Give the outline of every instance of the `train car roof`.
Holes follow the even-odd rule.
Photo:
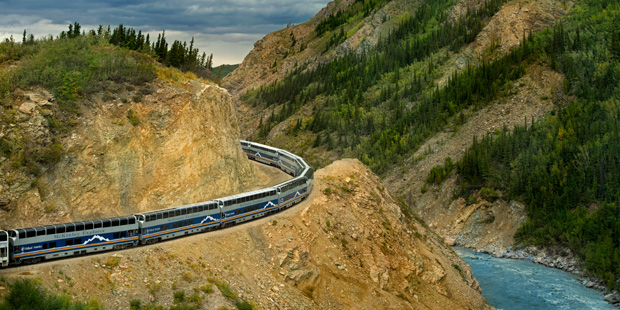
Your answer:
[[[202,202],[170,208],[157,210],[146,212],[135,214],[138,215],[149,215],[158,214],[160,213],[172,211],[186,209],[190,209],[194,207],[196,207],[208,205],[217,205],[217,201],[213,200],[209,201]]]
[[[276,187],[267,187],[269,188],[265,188],[249,192],[247,192],[230,196],[225,197],[216,199],[218,201],[226,201],[239,198],[253,195],[276,190]]]
[[[82,225],[87,224],[109,221],[118,220],[119,222],[123,220],[129,220],[131,219],[136,220],[135,216],[131,215],[129,216],[100,219],[89,221],[70,222],[68,223],[54,224],[42,226],[11,229],[10,230],[19,232],[22,231],[26,232],[29,231],[38,231],[49,228],[66,227],[74,226],[82,224]]]

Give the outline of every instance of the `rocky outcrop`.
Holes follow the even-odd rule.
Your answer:
[[[243,191],[254,182],[255,170],[240,148],[238,127],[231,98],[223,88],[188,80],[181,88],[158,80],[148,87],[148,93],[139,99],[128,90],[116,97],[110,96],[94,97],[85,107],[76,127],[61,142],[66,152],[60,161],[43,173],[34,186],[29,185],[21,193],[15,189],[11,208],[0,223],[4,228],[36,225],[130,214],[203,201]],[[42,139],[46,138],[47,122],[43,116],[50,100],[36,99],[50,97],[45,91],[34,92],[20,107],[19,114],[30,129],[41,134]]]
[[[223,297],[215,286],[212,293],[207,293],[210,283],[226,283],[237,298],[250,301],[261,309],[492,309],[481,296],[479,287],[469,268],[439,237],[418,221],[401,212],[400,207],[375,176],[357,160],[341,160],[315,173],[315,186],[307,200],[281,213],[220,231],[192,236],[165,243],[119,252],[30,266],[4,271],[2,276],[10,280],[19,277],[38,277],[45,286],[83,300],[93,298],[112,308],[127,308],[130,300],[172,305],[174,292],[182,291],[202,297],[202,306],[211,309],[223,306],[234,308],[234,299]]]

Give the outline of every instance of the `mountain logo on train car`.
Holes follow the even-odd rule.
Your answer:
[[[257,153],[256,151],[255,156],[262,157],[262,156],[258,151]]]
[[[102,237],[98,235],[96,235],[94,236],[83,243],[85,245],[86,245],[95,240],[99,240],[99,242],[109,242],[110,240],[106,238]]]
[[[272,201],[270,201],[262,208],[265,209],[276,206]]]
[[[204,219],[199,223],[201,224],[205,223],[207,220],[216,221],[218,220],[210,216],[206,216],[208,217],[204,217],[206,218]]]

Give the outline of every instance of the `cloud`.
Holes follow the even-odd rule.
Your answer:
[[[307,21],[329,2],[328,0],[233,0],[229,1],[213,0],[179,0],[175,1],[161,0],[150,1],[132,0],[118,0],[100,1],[76,0],[59,2],[43,0],[0,0],[0,40],[12,36],[20,41],[24,29],[38,37],[57,34],[68,29],[68,24],[78,21],[82,26],[83,30],[96,29],[100,24],[114,27],[120,24],[150,33],[152,38],[165,29],[168,41],[178,40],[187,41],[194,37],[196,46],[203,52],[214,53],[214,64],[231,63],[239,63],[252,48],[254,43],[268,33],[284,28],[289,23],[297,24]]]

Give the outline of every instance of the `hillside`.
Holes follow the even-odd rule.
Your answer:
[[[259,87],[257,83],[231,87],[240,95],[237,105],[244,115],[242,133],[251,139],[293,150],[302,155],[312,164],[320,167],[340,158],[356,157],[384,178],[388,187],[403,197],[411,208],[446,237],[454,238],[461,245],[503,250],[510,245],[540,247],[560,253],[573,253],[583,263],[587,274],[598,277],[611,290],[618,286],[619,248],[617,231],[620,220],[617,203],[619,161],[615,152],[620,43],[620,31],[615,23],[620,10],[617,1],[420,1],[405,7],[397,0],[378,6],[362,19],[350,18],[360,11],[355,7],[379,3],[370,1],[336,1],[315,18],[311,37],[319,38],[329,32],[324,57],[295,59],[297,66],[277,69],[272,82]],[[356,30],[371,25],[376,29],[372,16],[379,16],[384,29],[380,40],[349,40],[356,37]],[[252,54],[268,56],[269,46],[261,46]]]
[[[244,300],[264,309],[491,309],[480,295],[478,285],[466,264],[436,235],[418,221],[401,212],[400,207],[374,174],[356,160],[341,160],[315,173],[315,190],[308,199],[285,212],[228,229],[194,236],[141,248],[7,270],[2,272],[3,279],[30,278],[38,279],[53,292],[64,293],[82,300],[96,299],[107,308],[127,308],[131,300],[140,300],[142,304],[180,305],[180,295],[188,306],[215,310],[222,306],[234,307],[235,300]]]
[[[231,97],[226,91],[212,83],[155,63],[148,56],[113,47],[88,36],[22,44],[3,42],[0,51],[9,51],[13,59],[3,63],[0,72],[9,84],[3,85],[0,134],[2,150],[0,188],[0,227],[4,229],[124,215],[203,201],[246,190],[255,183],[255,170],[239,146],[239,131]],[[102,65],[90,65],[91,60]]]

